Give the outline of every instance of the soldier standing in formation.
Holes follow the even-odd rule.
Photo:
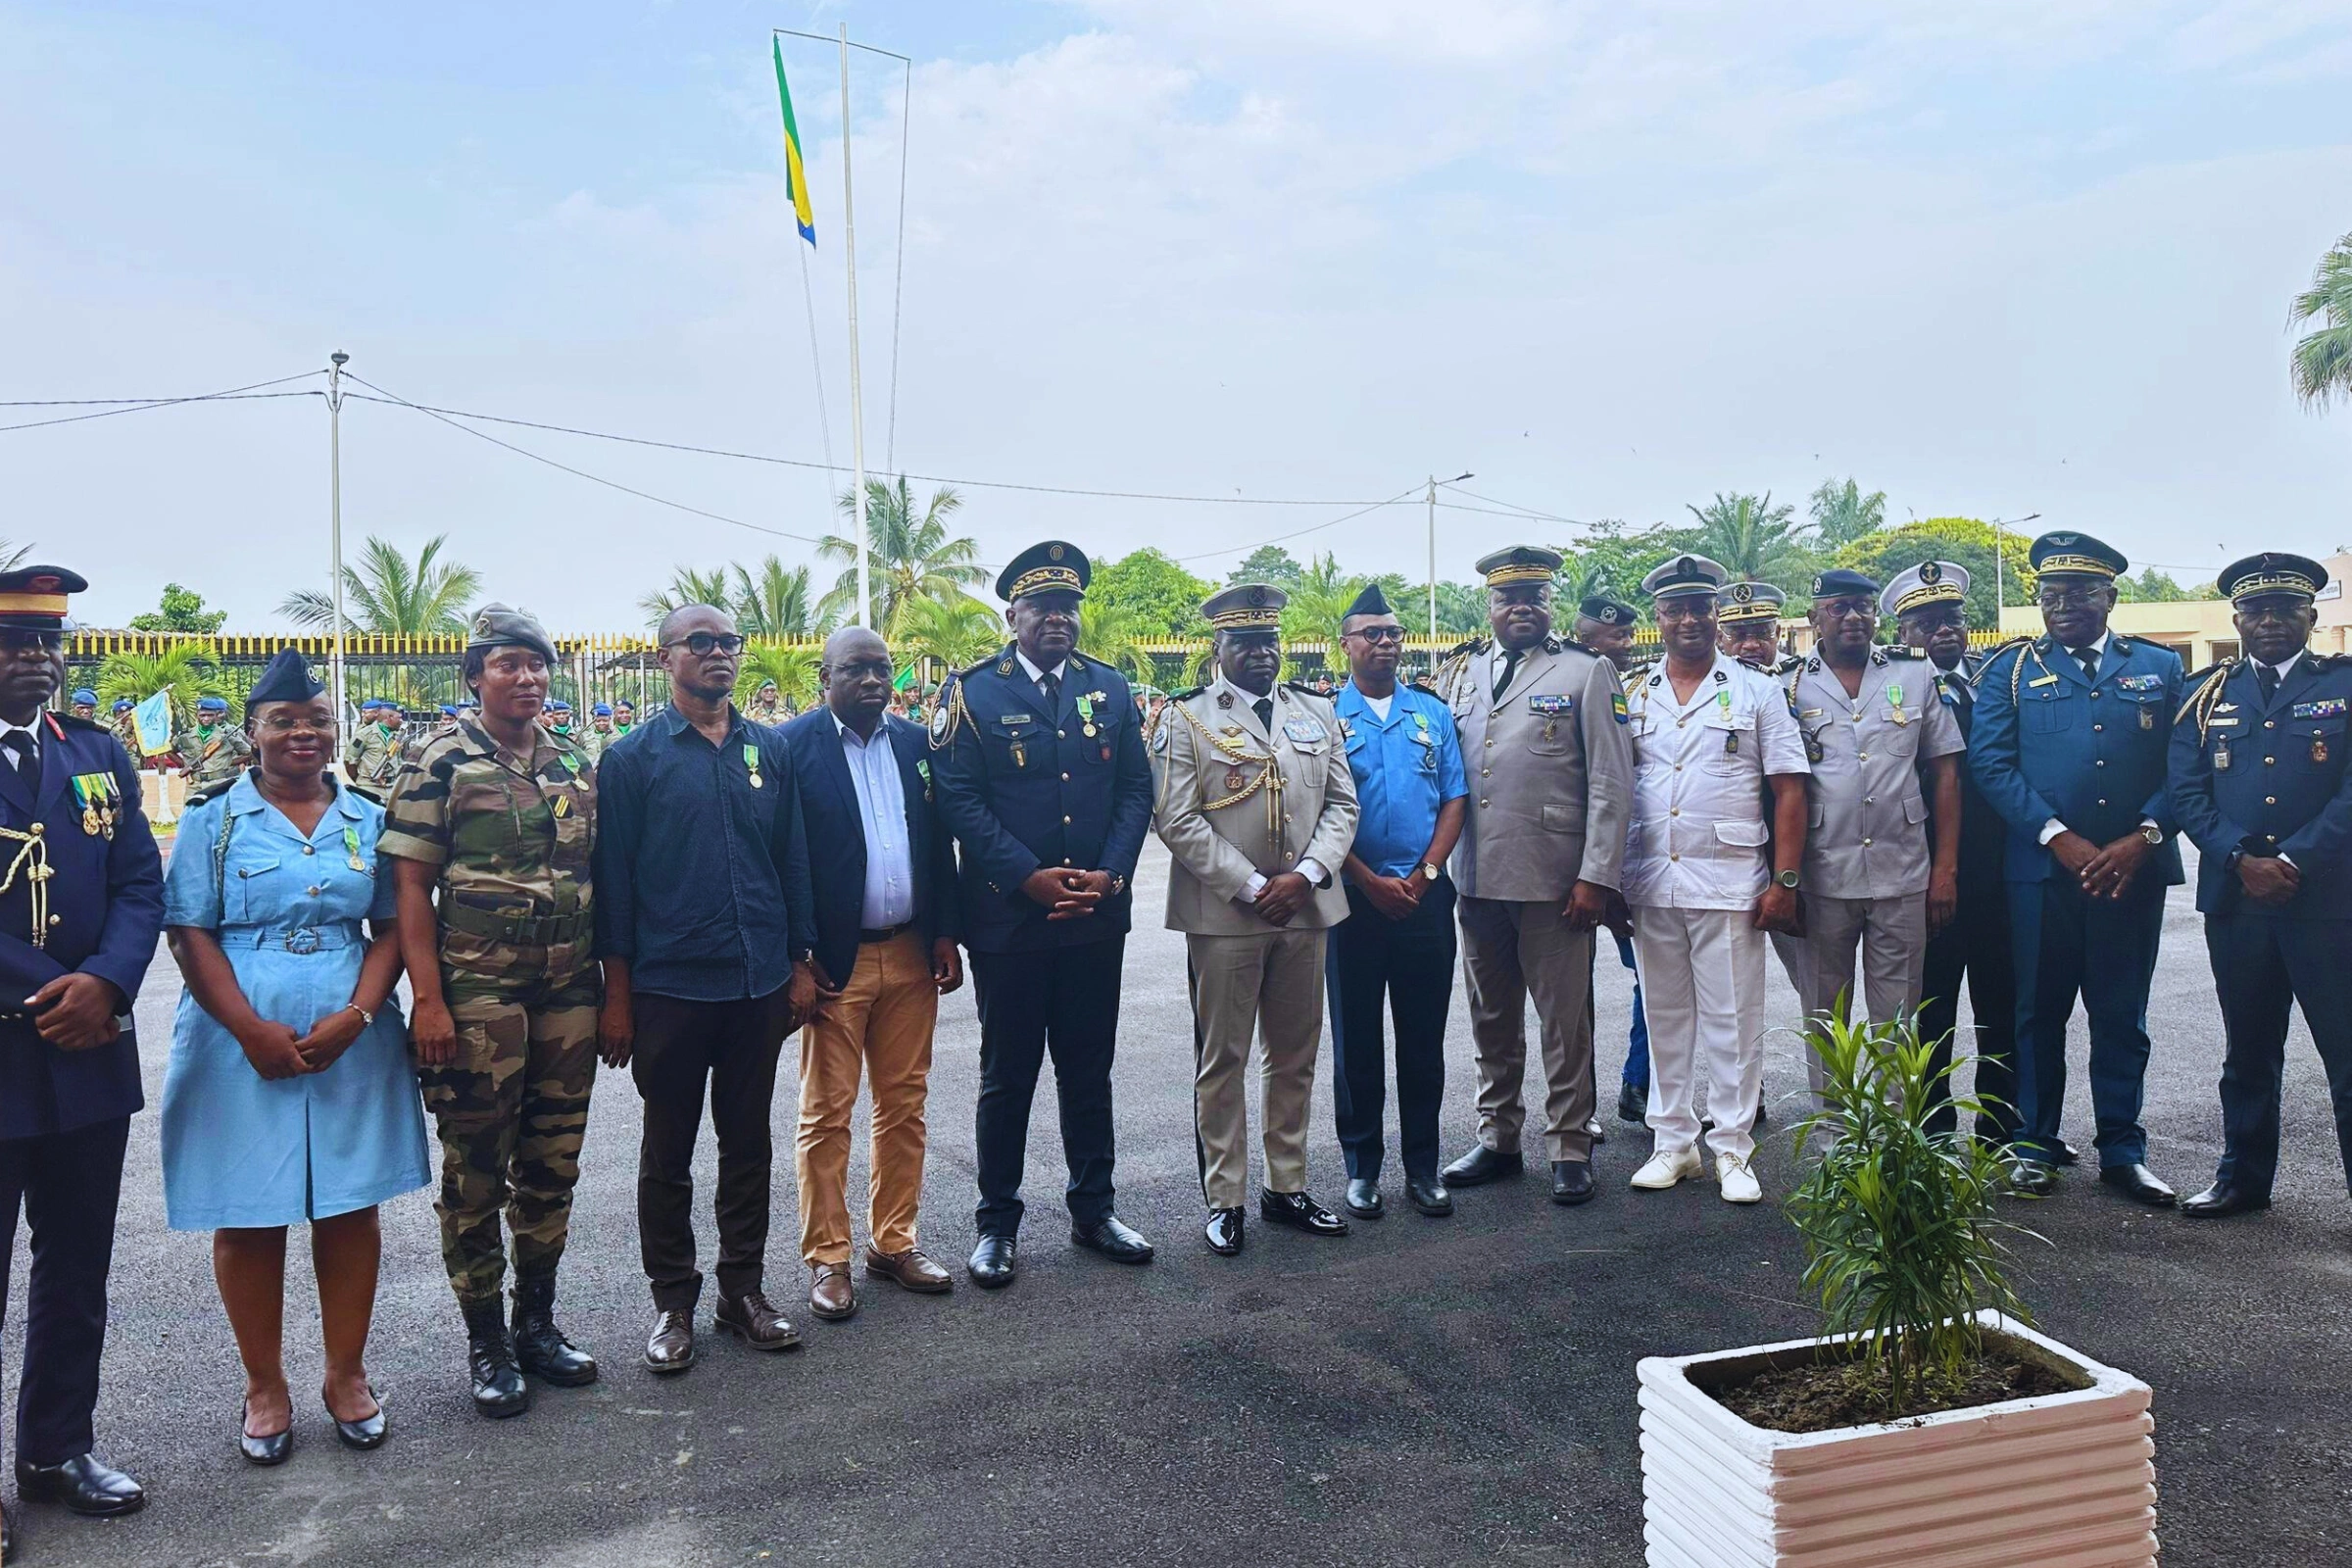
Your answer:
[[[1460,898],[1464,980],[1479,1068],[1479,1143],[1443,1173],[1449,1186],[1479,1185],[1521,1170],[1527,1002],[1533,997],[1541,1031],[1545,1084],[1544,1135],[1554,1201],[1579,1204],[1593,1196],[1590,1168],[1595,1100],[1589,1005],[1594,930],[1620,888],[1633,783],[1622,689],[1611,661],[1552,635],[1551,585],[1562,558],[1554,551],[1522,545],[1492,554],[1476,563],[1489,588],[1492,640],[1479,639],[1450,655],[1440,679],[1471,776],[1464,829],[1451,863]]]
[[[1807,1019],[1806,1071],[1816,1105],[1824,1086],[1822,1066],[1810,1030],[1825,1018],[1860,1014],[1850,1004],[1866,997],[1869,1022],[1891,1024],[1919,1007],[1928,940],[1953,916],[1958,895],[1959,766],[1966,745],[1953,716],[1933,691],[1928,661],[1907,645],[1877,647],[1879,584],[1857,572],[1836,567],[1815,578],[1810,615],[1816,651],[1781,679],[1805,742],[1809,815],[1801,872],[1802,933],[1773,937]],[[1859,950],[1864,980],[1857,994],[1854,969]]]
[[[2315,597],[2328,582],[2325,567],[2301,556],[2266,553],[2231,564],[2217,582],[2231,602],[2244,655],[2192,678],[2171,739],[2171,794],[2180,824],[2201,851],[2197,898],[2225,1024],[2226,1056],[2220,1085],[2225,1148],[2212,1186],[2182,1201],[2186,1214],[2215,1218],[2270,1206],[2280,1133],[2280,1080],[2290,1004],[2299,1004],[2326,1068],[2341,1158],[2352,1183],[2352,773],[2346,766],[2347,718],[2352,712],[2352,659],[2309,653]]]
[[[1305,1142],[1315,1059],[1322,1033],[1325,931],[1348,915],[1348,903],[1336,878],[1355,834],[1358,807],[1336,713],[1307,687],[1278,685],[1282,655],[1279,619],[1288,595],[1263,584],[1238,584],[1204,601],[1201,613],[1214,632],[1215,677],[1208,686],[1175,696],[1152,739],[1159,778],[1155,829],[1172,854],[1165,921],[1186,935],[1196,1040],[1196,1125],[1210,1250],[1228,1257],[1243,1250],[1248,1180],[1248,1068],[1253,1040],[1261,1040],[1263,1181],[1257,1203],[1262,1219],[1319,1236],[1345,1236],[1349,1226],[1306,1193]]]
[[[362,723],[346,750],[345,762],[351,784],[363,794],[379,803],[386,798],[401,762],[402,714],[397,705],[380,698],[370,698],[362,704]]]
[[[2158,645],[2110,632],[2116,579],[2129,565],[2119,551],[2087,535],[2056,531],[2037,538],[2029,550],[2047,634],[1997,650],[1983,671],[1970,760],[1981,788],[2008,824],[2006,863],[2020,1002],[2020,1161],[2012,1179],[2022,1193],[2049,1193],[2065,1151],[2058,1137],[2066,1085],[2066,1036],[2078,995],[2089,1016],[2090,1082],[2103,1182],[2142,1204],[2172,1206],[2177,1195],[2146,1166],[2146,1136],[2139,1120],[2150,1043],[2144,1021],[2162,929],[2166,887],[2183,880],[2166,776],[2168,746],[2184,677],[2179,656]]]
[[[113,705],[110,728],[120,741],[134,764],[143,764],[145,758],[144,750],[138,736],[135,719],[135,705],[130,698],[117,698]]]
[[[958,844],[962,931],[981,1023],[981,1086],[976,1112],[978,1241],[967,1267],[976,1286],[1001,1289],[1015,1279],[1027,1129],[1039,1071],[1049,1051],[1054,1063],[1074,1243],[1122,1264],[1148,1264],[1153,1248],[1113,1212],[1114,1144],[1111,1084],[1132,878],[1152,811],[1152,772],[1125,680],[1116,669],[1078,653],[1079,611],[1092,568],[1075,545],[1048,540],[1017,555],[998,579],[1013,644],[949,681],[929,728],[939,808]]]
[[[750,705],[745,710],[745,716],[754,722],[771,726],[780,725],[790,716],[781,699],[776,683],[772,680],[763,680]]]
[[[93,690],[86,688],[77,688],[71,694],[71,715],[87,723],[96,723],[97,697]]]
[[[473,1400],[485,1416],[518,1416],[530,1402],[522,1372],[563,1387],[594,1382],[598,1365],[559,1331],[551,1315],[596,1065],[600,978],[593,953],[592,860],[596,822],[595,769],[568,744],[538,725],[556,650],[535,616],[495,603],[475,612],[464,667],[482,710],[429,743],[398,775],[378,852],[394,860],[404,963],[415,1001],[412,1029],[425,1103],[437,1122],[444,1160],[438,1209],[445,1262],[467,1326]],[[499,1298],[508,1260],[499,1226],[502,1208],[513,1234],[515,1283],[512,1340]]]
[[[592,762],[601,760],[606,750],[619,738],[613,723],[613,710],[611,704],[599,702],[592,707],[590,726],[575,737],[583,753]]]
[[[228,704],[221,698],[208,695],[198,700],[196,723],[176,739],[176,751],[186,771],[190,794],[232,779],[252,762],[252,745],[239,728],[226,722]]]

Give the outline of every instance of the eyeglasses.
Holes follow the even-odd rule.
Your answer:
[[[2107,589],[2095,586],[2078,586],[2063,588],[2042,587],[2037,590],[2037,603],[2044,608],[2084,608],[2095,602]]]
[[[665,649],[683,646],[695,657],[707,657],[714,651],[731,656],[740,653],[747,641],[742,635],[735,633],[713,633],[697,631],[677,640],[662,645]]]
[[[256,728],[273,735],[285,735],[300,730],[318,732],[331,731],[334,727],[333,720],[325,716],[308,712],[272,714],[256,721]]]
[[[1400,644],[1405,634],[1400,626],[1376,626],[1353,629],[1344,635],[1358,638],[1368,643],[1381,644]]]
[[[1716,609],[1710,600],[1693,596],[1682,597],[1658,601],[1654,608],[1654,618],[1660,623],[1685,620],[1697,621],[1713,618]]]

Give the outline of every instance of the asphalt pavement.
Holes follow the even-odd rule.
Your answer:
[[[1736,1210],[1699,1182],[1654,1196],[1626,1188],[1647,1136],[1609,1117],[1595,1202],[1564,1210],[1546,1200],[1535,1082],[1526,1179],[1460,1194],[1451,1219],[1428,1220],[1403,1206],[1392,1134],[1389,1217],[1331,1241],[1252,1225],[1240,1259],[1205,1250],[1192,1139],[1191,1035],[1181,940],[1157,927],[1166,859],[1154,843],[1138,879],[1143,927],[1128,941],[1117,1091],[1119,1212],[1158,1244],[1152,1266],[1123,1269],[1068,1246],[1050,1073],[1033,1120],[1020,1280],[997,1295],[968,1286],[978,1033],[967,989],[945,1003],[932,1089],[923,1244],[958,1274],[953,1296],[919,1298],[859,1280],[861,1312],[842,1325],[808,1315],[789,1160],[796,1085],[788,1069],[774,1107],[779,1155],[768,1289],[804,1331],[804,1349],[764,1356],[706,1332],[700,1367],[659,1380],[638,1364],[652,1310],[639,1267],[632,1201],[639,1104],[625,1073],[599,1081],[559,1317],[606,1365],[593,1388],[542,1391],[524,1418],[484,1422],[466,1399],[463,1339],[424,1193],[391,1203],[371,1366],[393,1437],[370,1455],[340,1450],[319,1408],[317,1313],[299,1235],[291,1247],[288,1342],[299,1427],[290,1464],[256,1472],[235,1451],[241,1378],[209,1270],[209,1239],[164,1226],[155,1113],[177,981],[161,954],[138,1007],[152,1107],[135,1122],[116,1260],[99,1451],[146,1483],[143,1514],[103,1524],[9,1502],[26,1564],[417,1564],[1056,1563],[1526,1564],[1617,1568],[1642,1561],[1635,1361],[1809,1334],[1796,1236],[1773,1203],[1791,1184],[1788,1142],[1777,1129],[1758,1153],[1767,1203]],[[2016,1215],[2049,1239],[2018,1244],[2021,1289],[2045,1331],[2155,1387],[2161,1534],[2168,1565],[2302,1568],[2352,1561],[2352,1432],[2340,1416],[2352,1286],[2352,1224],[2317,1059],[2299,1020],[2288,1050],[2285,1156],[2272,1213],[2206,1225],[2129,1205],[2082,1173]],[[2204,1185],[2218,1153],[2220,1027],[2197,916],[2176,889],[2151,1008],[2150,1163],[2184,1193]],[[1604,1113],[1611,1107],[1631,987],[1604,939],[1597,976]],[[1473,1139],[1473,1067],[1457,997],[1443,1125],[1448,1158]],[[1345,1179],[1331,1129],[1328,1047],[1316,1080],[1311,1190],[1336,1207]],[[1767,1060],[1766,1099],[1787,1113],[1804,1078],[1794,1037],[1781,1036]],[[2079,1019],[2066,1134],[2087,1152],[2091,1139]],[[5,1346],[11,1405],[22,1353],[23,1241]],[[863,1108],[852,1201],[862,1241]],[[706,1134],[697,1183],[708,1193],[713,1152]],[[1796,1014],[1775,966],[1776,1014]]]

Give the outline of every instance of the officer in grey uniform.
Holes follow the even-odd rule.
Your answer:
[[[1215,631],[1216,676],[1208,686],[1171,698],[1151,738],[1157,781],[1155,829],[1172,854],[1165,923],[1187,937],[1197,1053],[1196,1120],[1209,1248],[1228,1257],[1243,1250],[1248,1164],[1248,1065],[1253,1037],[1262,1040],[1263,1219],[1316,1235],[1345,1236],[1349,1225],[1305,1193],[1305,1142],[1314,1067],[1322,1032],[1326,930],[1348,916],[1348,903],[1337,877],[1355,835],[1359,805],[1332,703],[1300,685],[1279,685],[1281,589],[1241,583],[1207,599],[1201,612]]]
[[[1587,1023],[1594,929],[1620,885],[1635,771],[1623,692],[1612,662],[1551,633],[1551,586],[1562,557],[1550,550],[1521,545],[1493,554],[1476,563],[1489,587],[1492,637],[1456,649],[1441,671],[1440,694],[1454,714],[1472,802],[1450,866],[1457,887],[1465,983],[1479,1072],[1479,1144],[1443,1173],[1448,1185],[1475,1186],[1520,1170],[1527,1003],[1532,994],[1540,1022],[1545,1081],[1545,1139],[1555,1202],[1580,1203],[1592,1197],[1590,1163],[1594,1097],[1592,1031]]]
[[[1769,674],[1786,674],[1803,661],[1784,652],[1780,625],[1787,598],[1782,590],[1769,582],[1741,581],[1727,584],[1718,594],[1719,646],[1726,653]]]
[[[1889,1023],[1919,1008],[1929,936],[1950,919],[1957,906],[1960,810],[1959,759],[1967,748],[1955,718],[1936,691],[1933,662],[1909,646],[1877,647],[1881,584],[1858,572],[1838,567],[1816,577],[1810,613],[1817,651],[1782,679],[1807,747],[1809,819],[1801,873],[1802,936],[1775,935],[1775,945],[1811,1024],[1832,1015],[1852,1016],[1856,949],[1863,958],[1862,994],[1872,1023]],[[1816,1098],[1824,1087],[1821,1065],[1808,1038],[1808,1082]]]

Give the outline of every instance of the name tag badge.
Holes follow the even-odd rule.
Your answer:
[[[998,722],[1007,724],[1035,722],[1034,715],[1026,712],[1008,712],[998,715]]]
[[[2044,687],[2054,685],[2059,678],[2054,674],[2045,674],[2045,675],[2034,678],[2027,683],[2030,687]]]
[[[2233,727],[2239,724],[2240,720],[2234,716],[2212,716],[2208,722],[2210,727]]]

